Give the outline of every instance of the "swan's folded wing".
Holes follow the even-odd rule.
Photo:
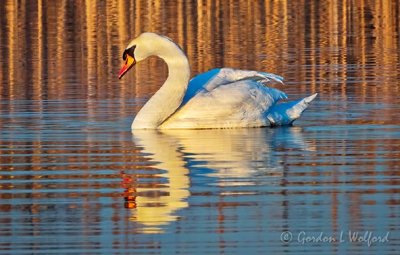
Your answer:
[[[194,96],[201,91],[207,91],[209,92],[220,86],[226,85],[238,81],[244,80],[248,80],[257,81],[265,85],[265,84],[273,82],[283,83],[283,77],[270,73],[235,69],[229,68],[223,68],[219,69],[213,69],[204,73],[199,74],[190,80],[187,91],[185,95],[183,100],[183,104],[185,104]]]
[[[239,127],[246,127],[265,126],[270,124],[266,116],[268,109],[281,99],[287,98],[286,94],[276,89],[263,86],[259,83],[253,80],[242,80],[230,83],[223,86],[219,86],[211,91],[203,90],[199,92],[190,100],[186,104],[181,106],[174,114],[161,125],[161,128],[216,128]]]
[[[241,70],[229,68],[222,68],[214,78],[209,80],[203,87],[209,91],[214,89],[219,86],[229,84],[233,82],[244,80],[249,80],[258,81],[264,84],[274,82],[283,83],[283,77],[270,73],[264,72]]]

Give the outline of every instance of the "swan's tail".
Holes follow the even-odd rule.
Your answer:
[[[271,124],[271,126],[288,125],[292,124],[295,120],[299,118],[309,105],[311,101],[313,101],[318,94],[316,93],[300,100],[283,103],[277,104],[272,107],[268,112],[267,117]]]

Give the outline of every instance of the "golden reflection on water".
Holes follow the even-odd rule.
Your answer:
[[[252,225],[246,229],[250,237],[268,235],[296,224],[315,232],[322,225],[339,232],[344,225],[354,229],[364,229],[367,220],[396,232],[398,180],[400,151],[398,125],[399,113],[400,47],[399,43],[400,5],[398,1],[337,0],[321,1],[225,1],[221,0],[177,1],[118,0],[54,1],[5,0],[0,5],[0,163],[2,174],[0,178],[0,209],[1,235],[8,238],[4,246],[13,247],[14,236],[36,236],[36,243],[17,244],[31,250],[37,245],[46,248],[47,238],[55,233],[61,236],[101,236],[108,240],[112,228],[115,247],[155,246],[153,251],[164,247],[158,243],[136,240],[131,233],[158,234],[174,231],[183,239],[192,230],[202,231],[219,242],[220,253],[227,253],[226,247],[238,248],[242,238],[229,243],[229,234],[241,232],[240,219]],[[143,132],[130,133],[130,121],[139,108],[167,77],[167,67],[158,59],[153,58],[138,65],[121,82],[116,78],[121,62],[121,54],[130,39],[145,31],[152,31],[167,35],[182,46],[189,58],[193,75],[215,67],[229,67],[269,71],[285,76],[288,86],[281,88],[290,95],[305,95],[318,92],[321,98],[306,114],[301,126],[287,129],[218,130]],[[89,252],[102,246],[89,240],[75,245]],[[259,249],[264,246],[281,247],[280,241],[260,238]],[[52,229],[51,221],[72,224],[71,230]],[[32,226],[13,227],[20,222],[26,222]],[[266,218],[277,224],[266,225]],[[314,226],[301,225],[309,220]],[[167,227],[177,223],[173,231]],[[205,213],[202,208],[212,208]],[[246,218],[252,212],[259,213]]]
[[[350,91],[358,94],[357,100],[364,100],[378,95],[390,100],[396,100],[393,92],[399,89],[392,84],[398,82],[398,63],[399,55],[398,32],[399,3],[395,1],[326,1],[322,3],[315,1],[274,1],[258,2],[226,1],[127,1],[117,0],[103,1],[87,0],[83,2],[67,1],[22,1],[6,0],[0,8],[2,25],[1,34],[3,45],[0,49],[2,70],[1,77],[2,84],[0,93],[3,98],[52,99],[63,98],[74,90],[73,96],[83,98],[123,98],[135,96],[146,96],[158,88],[166,74],[166,68],[157,59],[140,64],[128,80],[117,81],[116,74],[121,63],[121,53],[131,38],[145,31],[153,31],[167,35],[182,45],[188,55],[194,74],[216,67],[226,66],[247,69],[266,70],[280,74],[291,82],[295,82],[297,91],[302,93],[321,92],[329,96],[339,91],[344,98]],[[356,85],[349,89],[346,85],[348,75],[357,78]],[[71,79],[76,83],[75,87],[69,86]]]
[[[134,132],[134,141],[136,145],[142,147],[141,152],[149,154],[153,162],[158,162],[153,166],[166,172],[156,175],[156,178],[164,178],[168,180],[166,184],[147,187],[136,187],[134,192],[137,196],[135,200],[135,206],[132,211],[131,220],[139,222],[145,226],[142,232],[149,233],[158,233],[164,230],[159,227],[177,219],[173,212],[188,206],[187,199],[189,195],[189,170],[185,165],[182,153],[179,149],[179,142],[174,136],[168,136],[156,131],[145,130]]]
[[[269,158],[273,149],[271,141],[283,134],[286,139],[285,143],[290,143],[290,147],[303,151],[315,151],[315,146],[303,140],[300,127],[269,130],[263,129],[200,130],[165,130],[161,131],[137,130],[133,132],[133,141],[143,154],[153,162],[157,162],[152,166],[166,172],[156,175],[152,178],[164,178],[168,180],[165,185],[148,186],[140,185],[140,176],[133,180],[126,176],[133,186],[128,186],[126,198],[130,196],[128,207],[132,207],[132,215],[130,219],[144,225],[143,232],[148,233],[158,233],[164,230],[159,227],[177,219],[174,213],[178,210],[188,207],[188,202],[190,182],[189,177],[189,167],[214,169],[207,176],[218,179],[218,182],[214,185],[224,187],[247,186],[256,185],[254,175],[265,175],[282,178],[284,170],[282,165],[275,163],[277,158]],[[230,192],[223,195],[242,194],[256,194],[256,192]],[[272,182],[268,185],[278,185],[281,184]]]

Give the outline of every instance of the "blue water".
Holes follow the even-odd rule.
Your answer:
[[[0,60],[0,254],[326,254],[398,254],[400,243],[399,211],[400,171],[400,115],[398,45],[399,28],[396,22],[398,3],[364,3],[362,8],[343,2],[306,3],[283,1],[276,3],[203,3],[186,2],[176,6],[171,2],[156,2],[146,5],[133,2],[123,6],[117,1],[87,1],[84,5],[77,2],[51,1],[43,3],[6,1],[0,8],[1,31]],[[168,73],[161,60],[152,59],[135,67],[121,82],[117,78],[123,48],[138,30],[151,30],[165,34],[181,44],[191,60],[193,75],[216,67],[227,66],[273,72],[285,77],[286,85],[277,87],[294,99],[318,92],[318,97],[293,127],[215,130],[145,131],[131,132],[130,125],[138,110],[158,88]]]
[[[1,149],[1,248],[3,252],[34,253],[115,253],[133,251],[140,254],[153,253],[226,253],[230,254],[276,252],[313,252],[317,253],[344,252],[390,252],[398,246],[398,196],[399,146],[400,130],[397,125],[359,124],[326,124],[320,119],[321,113],[317,108],[325,110],[327,103],[317,102],[294,127],[221,130],[139,131],[132,134],[129,129],[131,118],[115,118],[111,112],[122,107],[118,101],[109,100],[106,108],[103,101],[89,102],[97,107],[92,117],[88,112],[87,102],[80,100],[45,101],[46,110],[40,111],[34,107],[34,101],[8,101],[12,114],[1,111],[2,130]],[[349,241],[349,230],[364,235],[367,230],[382,238],[389,232],[389,241],[368,245],[368,241]],[[288,243],[281,242],[281,234],[285,231],[292,232],[292,240]],[[360,113],[346,121],[365,119],[365,114]],[[318,241],[321,234],[327,238],[335,238],[335,242]],[[73,111],[66,105],[75,105]],[[362,106],[350,104],[355,109]],[[309,237],[306,243],[302,237]]]

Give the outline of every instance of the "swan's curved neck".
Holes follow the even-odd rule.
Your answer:
[[[158,127],[170,116],[175,112],[180,105],[185,94],[190,76],[190,66],[187,58],[180,48],[172,42],[166,39],[158,43],[157,48],[151,55],[155,55],[163,59],[166,63],[168,67],[168,77],[162,86],[150,99],[142,108],[136,116],[132,124],[132,129],[154,129]]]

